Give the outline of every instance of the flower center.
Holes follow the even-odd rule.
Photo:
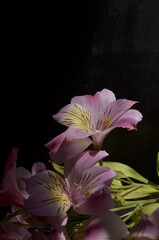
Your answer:
[[[110,125],[111,121],[108,119],[104,119],[104,123],[106,127]]]

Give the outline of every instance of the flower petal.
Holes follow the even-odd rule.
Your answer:
[[[48,143],[45,146],[49,148],[50,150],[49,154],[52,161],[58,164],[62,164],[63,163],[68,159],[72,158],[76,156],[86,149],[92,142],[88,137],[82,136],[82,137],[86,137],[81,139],[81,135],[81,133],[79,137],[79,131],[78,133],[76,129],[76,132],[74,131],[75,129],[70,128],[64,132],[53,139]]]
[[[114,207],[114,203],[111,197],[111,195],[109,191],[105,186],[98,188],[97,190],[90,194],[91,195],[82,201],[78,203],[73,205],[74,210],[82,214],[86,214],[90,215],[95,214],[99,214],[106,210],[107,209],[112,208]]]
[[[32,167],[32,175],[34,175],[42,171],[46,170],[46,167],[44,163],[42,162],[35,162]]]
[[[104,211],[104,213],[105,214],[92,217],[89,222],[87,227],[84,240],[100,239],[101,240],[115,240],[126,239],[124,238],[128,235],[128,231],[126,226],[116,214],[110,211]]]
[[[101,166],[97,166],[99,167],[92,167],[92,168],[87,170],[83,173],[79,184],[82,188],[82,190],[86,192],[92,189],[93,189],[97,188],[103,184],[106,184],[108,188],[109,187],[110,187],[114,178],[117,174],[116,172],[111,169],[107,167]]]
[[[53,115],[53,118],[60,123],[68,127],[73,127],[77,128],[86,132],[94,132],[94,130],[92,127],[91,120],[91,116],[87,109],[79,104],[75,103],[71,103],[73,104],[69,104],[62,108],[57,114]]]
[[[159,238],[159,230],[157,226],[148,218],[147,218],[144,216],[143,215],[140,219],[139,223],[131,230],[129,235],[127,239],[151,239],[158,240]]]
[[[29,213],[36,216],[48,216],[52,217],[57,216],[63,214],[65,214],[70,207],[71,203],[68,197],[67,186],[64,180],[60,176],[55,173],[51,171],[43,171],[39,173],[28,179],[24,179],[26,182],[26,187],[27,191],[29,194],[29,198],[25,201],[24,205],[24,209]]]
[[[106,109],[105,118],[107,119],[104,119],[109,121],[109,122],[108,126],[112,126],[113,122],[121,116],[126,112],[136,103],[138,102],[134,101],[133,101],[125,99],[119,99],[115,101],[110,104]]]
[[[16,147],[12,149],[8,157],[8,160],[7,160],[4,172],[4,177],[2,182],[0,186],[0,205],[13,205],[19,207],[23,205],[24,199],[23,195],[22,194],[19,189],[17,182],[17,176],[16,165],[18,150]]]
[[[92,97],[91,95],[77,96],[73,98],[72,97],[71,103],[76,103],[81,105],[85,107],[89,112],[93,113],[98,113],[102,110],[106,108],[110,103],[116,100],[115,96],[113,92],[107,89],[104,89],[101,91],[96,92]]]
[[[159,230],[159,208],[157,208],[152,214],[149,218],[158,228]]]
[[[25,199],[28,198],[28,193],[26,191],[26,185],[24,181],[25,180],[21,180],[24,178],[28,178],[32,176],[30,172],[26,169],[22,167],[18,167],[16,173],[17,171],[17,181],[18,187],[22,195]]]
[[[95,151],[89,150],[91,151],[86,151],[82,153],[76,157],[65,162],[65,168],[64,172],[65,178],[67,178],[68,181],[71,185],[71,182],[75,182],[77,183],[80,181],[82,173],[86,170],[90,168],[95,165],[98,161],[108,156],[108,153],[105,151]]]
[[[132,109],[130,110],[129,110],[120,117],[115,121],[114,120],[113,125],[117,127],[128,128],[130,130],[136,129],[136,127],[137,123],[141,121],[143,116],[142,115],[139,111]]]
[[[1,237],[7,240],[8,239],[15,239],[19,240],[24,239],[29,239],[31,237],[31,233],[29,231],[28,232],[26,228],[22,227],[17,227],[17,225],[13,222],[7,222],[3,225],[2,230],[2,234],[0,234]]]
[[[66,238],[63,232],[60,232],[54,231],[50,234],[49,239],[52,240],[66,240]]]

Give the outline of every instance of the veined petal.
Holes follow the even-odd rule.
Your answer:
[[[54,162],[58,164],[62,164],[63,163],[68,159],[72,158],[76,156],[82,152],[92,143],[91,139],[86,136],[88,136],[87,132],[86,135],[81,134],[77,129],[72,128],[68,128],[65,132],[59,135],[46,144],[44,145],[50,149],[49,156],[50,154],[50,159]]]
[[[157,226],[148,218],[147,218],[144,216],[143,215],[140,219],[139,223],[131,230],[129,236],[128,234],[127,240],[140,239],[151,239],[158,240],[159,238],[159,230]]]
[[[105,120],[104,118],[105,127],[107,127],[112,126],[113,122],[121,116],[127,111],[136,103],[138,102],[134,101],[133,101],[125,99],[119,99],[115,101],[110,104],[105,110]]]
[[[90,191],[90,194],[93,189],[97,188],[103,184],[106,184],[108,188],[109,187],[110,187],[112,182],[114,178],[117,174],[116,172],[109,168],[104,166],[95,166],[90,169],[89,169],[84,172],[83,173],[80,181],[79,184],[82,188],[82,191],[86,191],[84,192]]]
[[[113,125],[117,127],[128,128],[130,130],[136,129],[136,127],[137,123],[141,121],[143,116],[142,115],[139,111],[132,109],[129,110],[121,116],[115,121],[114,120]]]
[[[69,183],[70,184],[76,182],[74,183],[79,183],[79,182],[81,178],[82,173],[86,170],[90,168],[96,164],[99,160],[101,160],[107,156],[108,156],[108,153],[105,151],[95,151],[89,150],[91,151],[86,151],[82,153],[76,157],[65,162],[65,169],[64,173]]]
[[[90,215],[95,214],[99,214],[106,210],[107,209],[112,208],[114,207],[114,203],[111,197],[111,195],[107,187],[103,186],[104,187],[101,187],[96,190],[89,195],[89,192],[85,194],[85,199],[83,196],[83,201],[81,198],[81,201],[77,201],[77,203],[74,203],[73,206],[74,210],[82,214],[86,214]]]
[[[110,103],[116,100],[115,96],[113,92],[107,89],[104,89],[101,91],[96,92],[93,96],[91,95],[77,96],[73,98],[72,97],[71,103],[76,103],[81,105],[85,107],[89,112],[97,114],[104,110]]]
[[[104,214],[93,216],[90,220],[87,227],[84,240],[100,239],[101,240],[116,240],[125,239],[125,238],[128,234],[128,232],[126,224],[124,224],[118,216],[114,213],[113,212],[104,210]]]
[[[52,217],[57,216],[63,214],[65,214],[70,207],[71,203],[67,189],[67,187],[66,183],[63,178],[62,178],[57,174],[51,171],[43,171],[39,173],[28,179],[24,179],[26,182],[26,187],[27,191],[29,194],[29,198],[25,201],[24,208],[27,212],[33,215],[38,216],[48,216]]]
[[[95,128],[94,130],[92,124],[91,120],[91,116],[87,109],[81,105],[76,103],[72,103],[74,104],[69,104],[62,108],[57,114],[53,115],[53,118],[60,123],[68,127],[74,127],[87,132],[91,132],[91,133],[95,132]]]

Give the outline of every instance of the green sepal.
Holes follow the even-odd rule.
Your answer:
[[[124,194],[124,199],[126,200],[143,198],[148,197],[152,197],[154,195],[158,195],[159,197],[159,190],[158,190],[151,185],[145,184],[147,185],[140,185],[133,188],[131,189],[133,190],[128,192],[128,190],[123,191],[122,194],[123,196]]]
[[[56,172],[62,175],[64,175],[64,166],[63,166],[56,164],[49,160],[49,164],[50,162],[52,166],[55,171]]]
[[[159,208],[159,203],[151,203],[153,204],[148,204],[144,206],[143,205],[142,212],[143,214],[148,217],[149,216],[158,208]]]

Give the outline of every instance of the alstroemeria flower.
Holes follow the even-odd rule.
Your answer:
[[[26,169],[22,167],[20,167],[16,168],[17,156],[18,152],[18,148],[14,147],[11,151],[8,157],[8,159],[6,163],[4,173],[4,177],[2,182],[0,186],[0,205],[10,205],[15,207],[19,207],[23,206],[24,202],[24,198],[25,200],[28,196],[28,194],[26,191],[24,179],[23,181],[22,178],[27,178],[37,173],[46,169],[45,165],[43,163],[39,162],[34,163],[32,167],[32,172],[30,172]]]
[[[111,91],[104,88],[101,92],[97,92],[94,96],[89,95],[79,96],[72,98],[71,103],[62,108],[57,114],[53,115],[53,117],[55,120],[69,128],[69,132],[65,132],[54,139],[45,145],[47,147],[50,149],[50,158],[54,161],[59,163],[62,161],[62,157],[70,153],[67,150],[67,142],[71,142],[73,139],[76,140],[76,148],[74,152],[77,150],[77,155],[84,148],[86,149],[92,142],[95,149],[101,149],[104,140],[108,133],[114,129],[118,127],[126,128],[130,130],[136,129],[137,123],[142,120],[142,114],[138,111],[130,108],[137,102],[125,99],[116,100],[114,93]],[[91,137],[91,141],[89,140],[86,141],[86,145],[80,148],[80,144],[81,145],[84,138],[89,138],[87,137]],[[59,152],[59,148],[63,150],[61,154],[61,158],[54,156]]]
[[[34,216],[43,216],[52,218],[57,217],[66,216],[67,211],[70,209],[71,205],[76,212],[83,214],[93,214],[98,213],[102,211],[107,208],[112,208],[114,204],[109,191],[108,188],[111,184],[113,179],[116,174],[113,170],[103,166],[94,166],[96,162],[108,155],[105,151],[94,152],[96,151],[87,151],[80,154],[77,158],[71,159],[65,163],[64,170],[64,179],[59,175],[52,171],[48,170],[37,174],[29,178],[25,179],[27,191],[29,194],[29,198],[25,201],[24,206],[26,212]],[[66,225],[67,219],[65,223]]]
[[[11,218],[10,220],[0,227],[0,239],[9,240],[29,240],[32,234],[24,227],[19,227],[15,224],[18,222],[16,217]]]
[[[138,224],[130,231],[130,233],[126,239],[129,240],[145,240],[143,239],[152,240],[158,240],[159,238],[159,207],[158,209],[154,211],[150,217],[141,216],[141,217]]]
[[[95,239],[106,240],[120,240],[125,239],[129,232],[125,223],[114,213],[110,211],[106,210],[105,210],[103,214],[91,217],[86,229],[85,234],[84,240],[91,240]],[[72,238],[75,239],[77,238]]]

